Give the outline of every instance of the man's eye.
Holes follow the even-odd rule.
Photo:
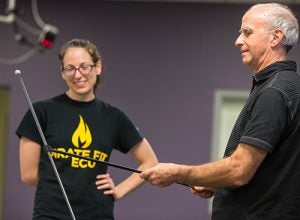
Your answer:
[[[243,32],[245,36],[249,36],[252,32],[251,30],[244,30]]]

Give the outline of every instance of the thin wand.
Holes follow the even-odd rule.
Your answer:
[[[24,83],[22,79],[20,70],[16,70],[15,73],[17,75],[20,77],[20,81],[23,88],[24,93],[29,102],[30,109],[32,109],[32,113],[34,118],[37,123],[36,123],[45,147],[46,147],[46,150],[49,154],[49,151],[66,155],[73,157],[77,157],[78,158],[87,160],[99,163],[105,164],[105,165],[121,169],[137,173],[141,173],[142,171],[128,167],[122,165],[116,164],[109,162],[97,160],[89,157],[85,157],[83,156],[70,153],[57,150],[48,145],[44,136],[41,128],[34,110],[32,105],[28,94],[25,87]],[[178,184],[190,187],[189,185],[182,183],[176,183]],[[52,164],[53,159],[51,155],[50,155],[52,160],[50,160]]]
[[[128,167],[116,164],[109,162],[99,160],[92,158],[79,155],[70,153],[57,150],[49,146],[48,145],[48,150],[52,152],[53,152],[66,155],[73,157],[77,157],[78,158],[87,160],[95,162],[104,164],[110,166],[125,170],[137,173],[141,173],[142,171]]]
[[[19,70],[15,70],[15,75],[18,76],[23,92],[25,96],[30,109],[37,127],[44,146],[48,146],[46,139],[44,135],[37,117],[31,101],[26,88],[23,80],[21,75],[21,71]],[[53,159],[50,153],[46,147],[45,148],[46,151],[52,166],[56,177],[57,179],[62,192],[71,215],[73,220],[77,220],[76,219],[71,206],[68,198],[64,188],[58,172]]]
[[[121,165],[116,164],[109,162],[99,160],[92,158],[79,155],[66,152],[55,149],[50,146],[47,146],[49,151],[61,154],[67,155],[72,157],[76,157],[82,159],[91,161],[104,164],[108,166],[109,166],[125,170],[137,173],[143,173],[141,172],[143,171],[132,168]],[[189,185],[182,183],[175,183],[177,184],[185,186],[190,187]]]

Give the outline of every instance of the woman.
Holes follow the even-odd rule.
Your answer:
[[[99,82],[102,71],[102,61],[96,46],[87,40],[75,39],[63,44],[59,56],[61,64],[61,74],[68,87],[66,93],[33,104],[48,144],[57,150],[105,161],[109,160],[112,150],[116,149],[124,153],[130,152],[139,165],[137,169],[142,170],[154,166],[157,162],[157,158],[150,145],[126,115],[120,110],[100,100],[95,97],[95,89]],[[143,184],[138,174],[134,173],[116,186],[107,172],[107,166],[102,164],[58,153],[52,152],[52,156],[54,160],[74,213],[75,217],[79,219],[114,219],[113,211],[114,201],[123,198],[129,193]],[[33,214],[33,219],[70,219],[70,214],[53,171],[47,155],[42,152],[42,142],[30,111],[28,111],[21,122],[16,133],[20,138],[20,161],[21,179],[25,183],[36,187],[35,200]]]

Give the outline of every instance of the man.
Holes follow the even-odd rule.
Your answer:
[[[143,171],[140,176],[152,184],[164,187],[176,182],[190,185],[192,192],[204,198],[208,198],[214,195],[212,220],[285,220],[300,219],[300,77],[296,72],[296,62],[287,60],[288,51],[296,44],[298,37],[298,22],[290,9],[283,5],[275,3],[255,4],[243,15],[240,33],[234,45],[240,49],[243,63],[251,68],[253,72],[253,87],[246,103],[238,118],[228,142],[223,159],[213,162],[195,166],[191,166],[168,163],[161,163],[154,167]]]

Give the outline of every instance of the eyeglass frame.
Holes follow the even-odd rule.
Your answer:
[[[77,68],[75,66],[63,67],[62,68],[61,72],[62,70],[63,74],[70,76],[73,76],[76,72],[77,70],[81,73],[79,74],[85,75],[89,75],[91,72],[93,67],[96,67],[96,64],[92,64],[86,65],[87,64],[82,64]],[[82,72],[83,71],[79,69],[82,68],[90,68],[89,72],[86,73]],[[69,73],[64,72],[67,70],[65,69],[70,69],[67,71],[71,71],[72,69],[72,74],[71,72]]]

